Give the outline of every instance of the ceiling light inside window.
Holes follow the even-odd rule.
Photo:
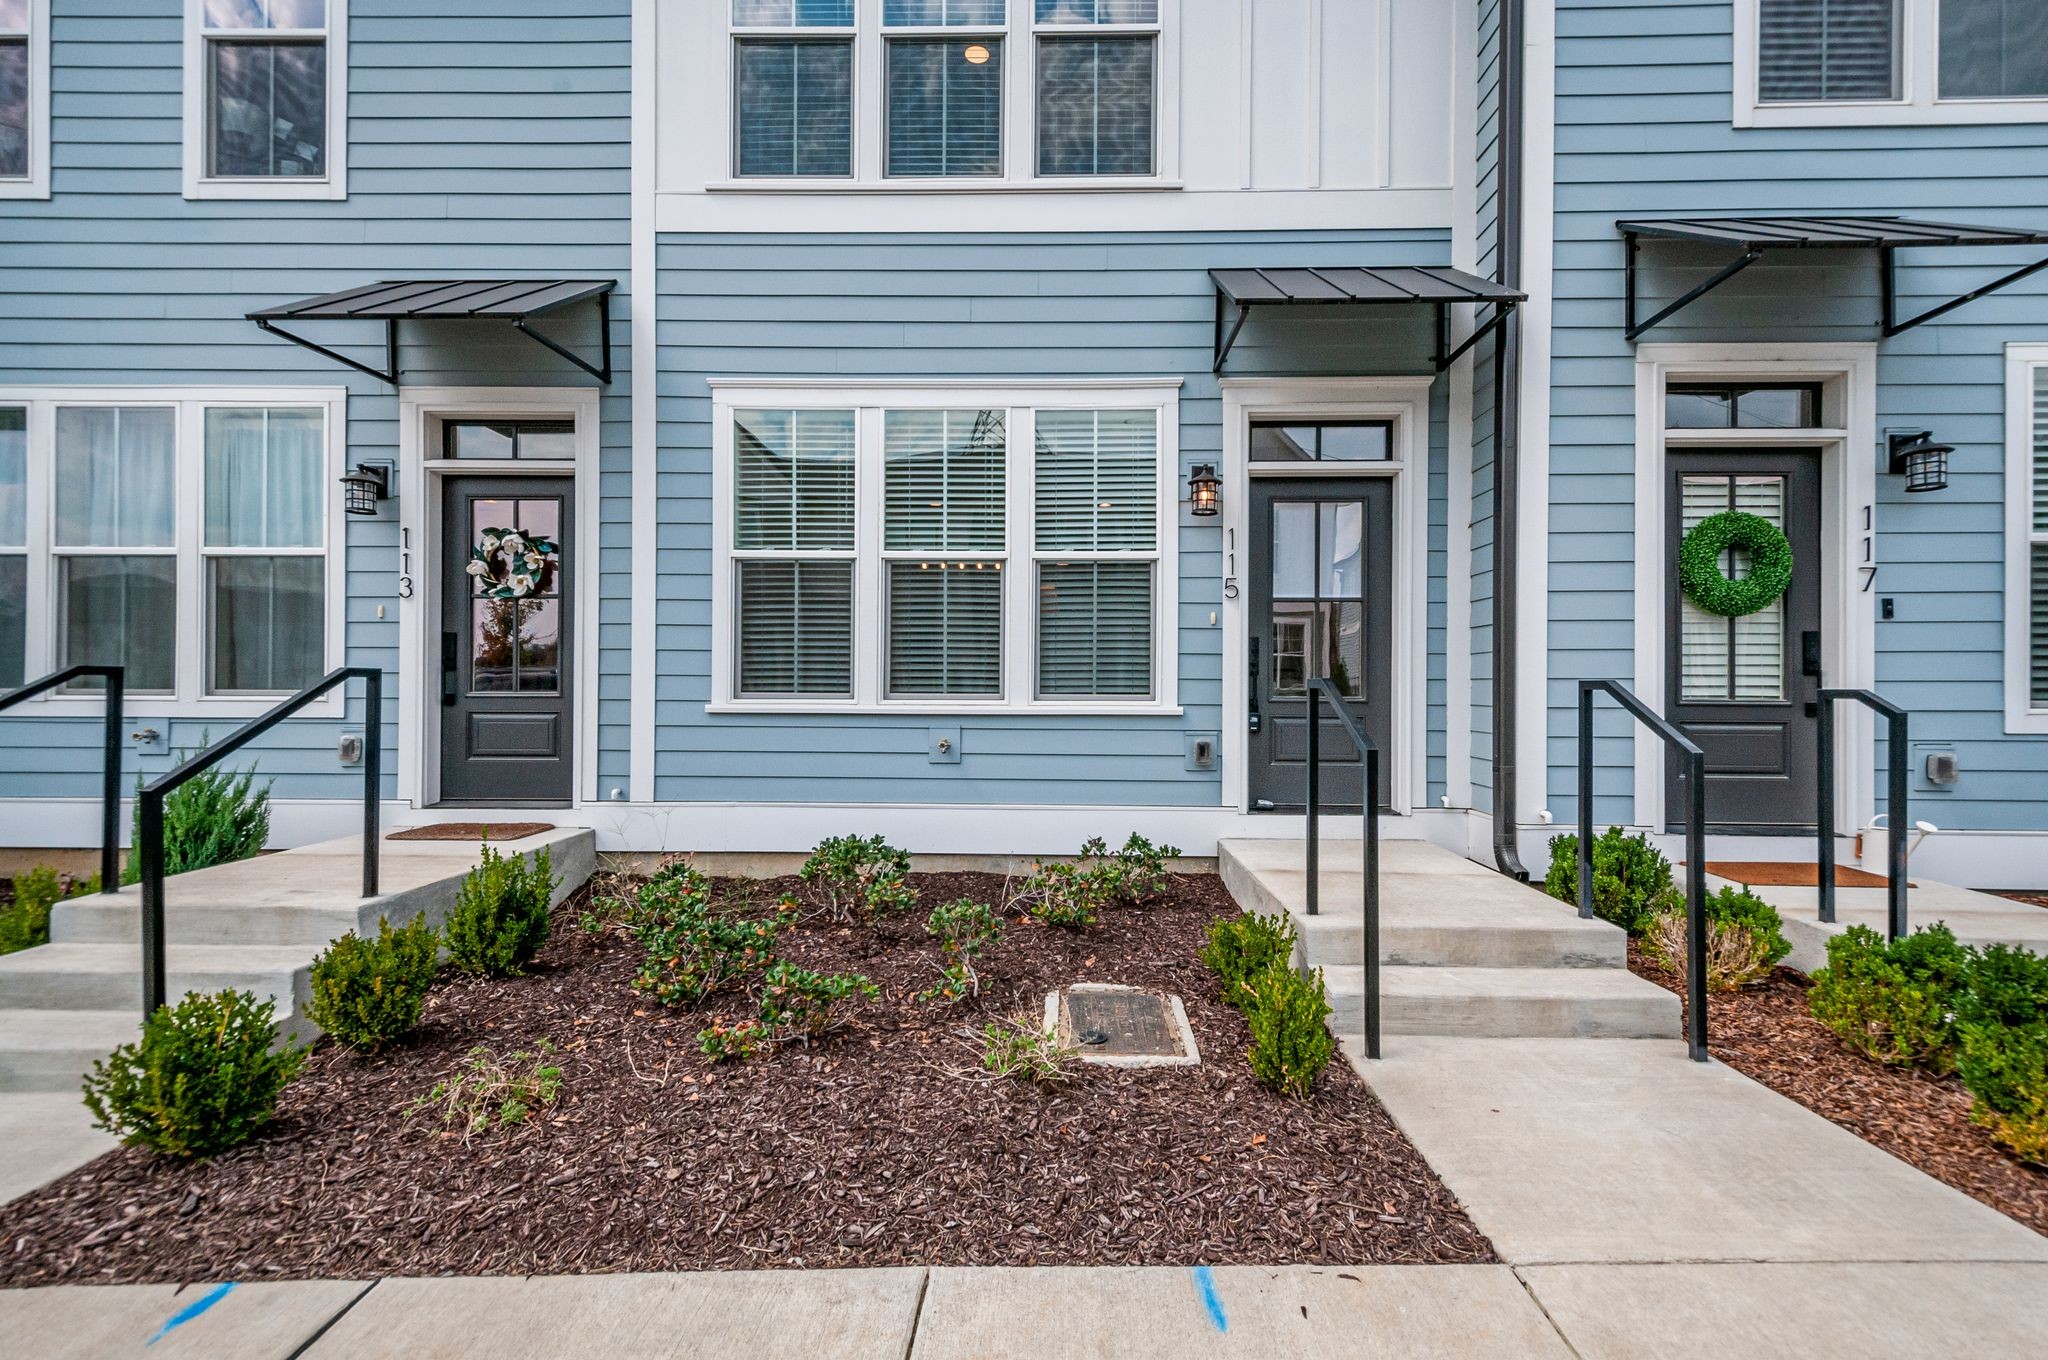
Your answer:
[[[991,54],[989,48],[979,43],[967,45],[963,54],[965,59],[969,64],[979,66],[987,63],[990,59]]]

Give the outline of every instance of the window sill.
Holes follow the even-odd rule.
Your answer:
[[[345,184],[340,177],[319,180],[219,180],[201,179],[187,184],[183,196],[189,201],[341,201],[347,198]]]
[[[1142,701],[1121,704],[1112,702],[1064,703],[1035,702],[1024,704],[993,702],[979,704],[812,702],[731,700],[706,704],[705,712],[716,715],[841,716],[918,718],[933,717],[1094,717],[1111,716],[1178,717],[1185,711],[1181,706]]]
[[[51,196],[47,179],[43,177],[30,178],[17,178],[0,180],[0,200],[48,200]]]
[[[1931,103],[1833,101],[1829,102],[1760,104],[1736,110],[1735,126],[1739,128],[1816,128],[2048,123],[2048,96],[2011,99],[1938,101]]]
[[[704,192],[716,194],[830,194],[853,195],[952,194],[977,195],[1052,193],[1172,192],[1183,190],[1183,182],[1152,177],[1104,177],[1043,178],[1027,180],[987,179],[895,179],[876,181],[858,181],[843,179],[748,179],[707,182]]]

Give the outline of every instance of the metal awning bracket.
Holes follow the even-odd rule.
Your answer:
[[[2012,285],[2048,268],[2048,258],[2043,258],[2000,277],[1978,288],[1928,309],[1904,321],[1897,320],[1897,265],[1895,248],[1885,248],[1882,252],[1883,335],[1890,338],[1930,321],[1971,302]]]
[[[398,323],[395,318],[387,319],[386,332],[386,367],[381,370],[359,361],[348,355],[281,328],[266,318],[258,317],[254,320],[260,329],[396,387],[399,383],[398,350]]]
[[[1647,319],[1637,321],[1639,291],[1637,280],[1639,239],[1635,233],[1625,233],[1625,287],[1627,318],[1625,332],[1627,341],[1634,344],[1641,334],[1665,321],[1762,259],[1763,251],[1750,248],[1739,258]]]
[[[1492,318],[1476,326],[1471,334],[1453,349],[1446,350],[1449,341],[1450,329],[1447,306],[1438,303],[1437,312],[1438,338],[1437,352],[1432,359],[1436,372],[1445,372],[1488,335],[1500,332],[1513,314],[1518,304],[1513,301],[1497,302]]]
[[[601,364],[595,366],[562,345],[528,326],[529,317],[521,317],[512,321],[515,329],[599,380],[601,384],[609,385],[613,378],[609,293],[604,293],[597,296],[601,352]]]
[[[1250,315],[1252,305],[1242,302],[1237,303],[1237,314],[1234,324],[1230,325],[1227,335],[1225,331],[1228,301],[1224,290],[1219,286],[1216,290],[1215,339],[1212,372],[1220,374],[1231,350]]]

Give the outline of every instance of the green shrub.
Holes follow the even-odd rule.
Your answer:
[[[922,1000],[954,1001],[966,996],[978,996],[980,979],[974,963],[977,958],[1002,938],[1003,921],[986,905],[963,898],[935,908],[927,919],[926,931],[939,940],[944,963],[939,983],[921,995]]]
[[[849,922],[857,915],[870,918],[883,914],[908,910],[916,904],[916,895],[905,880],[910,870],[909,853],[889,846],[882,837],[832,837],[820,843],[802,867],[799,875],[818,903],[834,921]]]
[[[1059,1084],[1071,1080],[1080,1069],[1079,1049],[1056,1033],[1048,1033],[1036,1017],[1024,1014],[1002,1022],[986,1024],[983,1033],[983,1070],[998,1078],[1046,1084]]]
[[[1120,850],[1110,853],[1103,838],[1095,838],[1083,845],[1081,855],[1098,881],[1103,900],[1110,905],[1139,906],[1155,896],[1165,887],[1168,877],[1167,862],[1179,855],[1179,848],[1169,845],[1156,845],[1137,833],[1132,833]]]
[[[440,937],[421,914],[405,927],[395,930],[381,917],[376,939],[367,941],[352,930],[333,942],[312,965],[308,1017],[340,1042],[354,1048],[373,1049],[412,1030],[418,1022],[437,968]]]
[[[1253,999],[1245,1012],[1252,1038],[1249,1060],[1255,1078],[1282,1094],[1296,1098],[1308,1098],[1316,1081],[1331,1058],[1336,1044],[1326,1025],[1330,1011],[1321,969],[1303,975],[1287,964],[1277,964],[1251,980],[1247,990]]]
[[[1634,935],[1642,935],[1657,917],[1673,909],[1683,910],[1683,898],[1674,885],[1672,867],[1667,859],[1651,845],[1647,835],[1626,833],[1616,826],[1603,834],[1592,845],[1594,915],[1617,925]],[[1551,839],[1551,862],[1545,876],[1544,891],[1560,900],[1576,904],[1578,893],[1578,836],[1566,833]]]
[[[700,1051],[715,1061],[749,1057],[780,1043],[797,1042],[807,1044],[841,1027],[846,1021],[840,1005],[854,999],[876,1000],[880,989],[866,977],[854,974],[825,975],[785,962],[775,962],[763,975],[758,1022],[716,1021],[698,1034]]]
[[[193,993],[147,1018],[139,1041],[123,1045],[95,1065],[84,1081],[84,1100],[99,1127],[128,1143],[183,1157],[208,1157],[246,1143],[272,1118],[279,1095],[302,1063],[306,1049],[289,1043],[274,1049],[275,1004],[229,989],[215,994]]]
[[[49,866],[38,866],[21,872],[13,881],[13,901],[0,910],[0,956],[49,942],[52,909],[59,901],[99,891],[100,885],[97,875],[76,883]]]
[[[710,880],[692,866],[680,862],[663,868],[642,885],[628,913],[629,927],[646,954],[632,986],[669,1006],[695,1004],[769,962],[781,920],[747,921],[712,913]]]
[[[1808,998],[1812,1012],[1851,1048],[1890,1065],[1920,1065],[1940,1074],[1953,1070],[1956,1060],[1955,1011],[1970,953],[1944,924],[1938,923],[1890,944],[1868,927],[1853,926],[1827,943],[1828,966],[1815,976]]]
[[[1707,931],[1707,986],[1714,991],[1732,990],[1767,978],[1776,963],[1790,953],[1791,946],[1782,933],[1782,918],[1773,906],[1743,888],[1726,886],[1704,898]],[[1687,958],[1687,919],[1684,909],[1659,914],[1643,937],[1646,950],[1674,971],[1684,972]]]
[[[500,855],[487,843],[482,846],[480,865],[464,879],[444,930],[452,964],[461,972],[480,977],[519,976],[550,937],[550,904],[558,880],[552,871],[551,852],[545,848],[536,853],[530,868],[522,854]]]
[[[1201,951],[1200,958],[1217,976],[1223,1001],[1242,1009],[1252,998],[1247,984],[1274,966],[1291,963],[1296,941],[1294,926],[1285,913],[1266,916],[1245,914],[1216,921],[1210,927],[1208,943]]]
[[[1010,905],[1043,924],[1076,930],[1094,926],[1106,902],[1105,882],[1078,863],[1053,862],[1039,864],[1014,897]]]
[[[460,1127],[465,1138],[489,1128],[523,1124],[536,1109],[555,1104],[562,1088],[562,1068],[550,1061],[555,1050],[549,1040],[541,1039],[531,1051],[519,1051],[499,1060],[484,1046],[472,1048],[454,1075],[437,1084],[427,1095],[414,1102],[410,1114],[433,1110],[443,1127]]]
[[[164,870],[167,876],[243,860],[259,854],[267,843],[270,824],[270,783],[256,789],[253,770],[234,775],[214,766],[171,791],[164,799]],[[141,871],[139,848],[129,854],[123,875],[123,883],[139,882]],[[140,846],[140,800],[138,796],[131,824],[131,846]],[[173,763],[187,758],[181,751]]]
[[[2048,1166],[2048,960],[2018,948],[1995,944],[1982,950],[1968,965],[1957,1005],[1958,1072],[1973,1098],[1972,1118],[1988,1129],[1994,1139],[2027,1161]]]
[[[1156,846],[1134,832],[1120,850],[1112,853],[1101,837],[1085,842],[1076,861],[1039,863],[1010,904],[1045,924],[1075,929],[1093,926],[1107,907],[1140,905],[1159,892],[1167,880],[1166,862],[1180,852],[1170,845]]]

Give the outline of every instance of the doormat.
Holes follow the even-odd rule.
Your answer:
[[[1130,1068],[1198,1065],[1200,1055],[1180,997],[1106,984],[1077,984],[1047,995],[1045,1013],[1047,1031],[1059,1034],[1075,1046],[1081,1060],[1099,1065]]]
[[[1819,887],[1818,864],[1810,862],[1788,862],[1708,861],[1706,867],[1710,874],[1752,887]],[[1885,888],[1888,882],[1886,877],[1855,868],[1837,865],[1835,883],[1838,888]],[[1909,882],[1908,888],[1917,886]]]
[[[553,824],[530,822],[483,823],[479,822],[453,822],[418,826],[390,833],[385,838],[392,841],[447,841],[480,842],[486,840],[496,843],[512,841],[554,830]]]

